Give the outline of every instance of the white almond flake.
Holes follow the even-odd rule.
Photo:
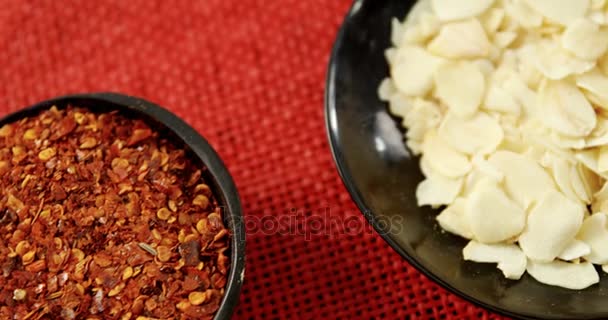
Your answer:
[[[496,180],[496,182],[502,182],[504,178],[504,174],[491,164],[479,154],[473,156],[472,161],[473,167],[485,176]]]
[[[601,189],[602,183],[603,178],[597,175],[581,163],[577,163],[576,166],[579,175],[583,184],[585,191],[585,193],[590,200],[586,203],[593,203],[593,198],[596,193]]]
[[[468,117],[473,115],[478,109],[482,101],[485,90],[485,80],[483,75],[476,65],[472,63],[461,62],[453,64],[445,64],[438,69],[435,75],[436,94],[441,101],[455,114],[462,117]]]
[[[572,166],[570,169],[570,179],[572,188],[575,192],[578,197],[582,202],[586,204],[590,204],[591,200],[592,192],[588,189],[586,184],[583,179],[577,166]]]
[[[537,93],[529,88],[525,82],[513,71],[505,80],[503,84],[503,88],[513,96],[516,100],[522,107],[524,114],[530,117],[534,117],[537,112]]]
[[[603,172],[604,172],[608,171],[608,146],[602,146],[599,148],[598,165],[598,171]]]
[[[420,18],[419,25],[420,31],[425,38],[428,39],[436,35],[440,29],[441,23],[435,15],[431,13],[427,12],[421,15]]]
[[[468,239],[472,239],[473,235],[468,225],[467,221],[465,217],[465,209],[466,199],[462,198],[458,198],[440,213],[436,218],[440,226],[445,230],[451,233],[462,237]]]
[[[423,151],[427,160],[428,160],[431,167],[440,174],[449,178],[458,178],[463,176],[469,172],[472,166],[466,156],[456,151],[452,148],[444,141],[434,133],[429,133],[425,139],[424,144]]]
[[[485,244],[472,240],[467,245],[463,250],[463,256],[465,260],[486,263],[498,263],[498,267],[503,273],[506,278],[516,280],[520,279],[526,270],[527,262],[526,257],[522,251],[517,245],[509,244]]]
[[[602,265],[602,271],[606,273],[608,273],[608,264],[604,265]]]
[[[391,21],[391,43],[395,46],[399,46],[402,38],[403,38],[404,28],[400,22],[397,18],[392,18]]]
[[[462,118],[450,113],[447,114],[439,128],[438,135],[457,151],[471,155],[476,153],[487,154],[493,152],[500,143],[504,136],[502,128],[496,119],[482,112],[480,112],[469,118]]]
[[[410,96],[423,96],[433,88],[433,77],[436,70],[443,62],[443,59],[432,55],[422,48],[413,46],[407,46],[399,49],[395,58],[395,62],[391,70],[391,73],[395,86],[403,93]]]
[[[565,81],[549,81],[541,86],[538,101],[539,107],[542,111],[540,114],[546,125],[551,128],[565,135],[575,137],[583,137],[589,134],[596,126],[596,115],[594,109],[585,97],[577,87]]]
[[[457,1],[451,0],[432,0],[431,3],[433,10],[440,20],[445,21],[450,21],[464,19],[476,16],[482,13],[492,6],[495,0],[461,0]]]
[[[387,61],[388,65],[392,67],[395,63],[397,56],[397,52],[399,51],[395,48],[390,48],[386,50],[384,54]]]
[[[599,282],[599,276],[592,263],[585,262],[577,264],[560,261],[555,261],[547,263],[537,262],[529,260],[527,266],[527,271],[533,278],[542,283],[574,290],[581,290]]]
[[[606,25],[607,21],[606,20],[606,15],[604,12],[600,11],[593,11],[595,12],[591,12],[588,16],[588,19],[594,23],[599,25],[602,26]]]
[[[582,223],[584,212],[583,207],[564,196],[560,192],[549,190],[541,200],[533,207],[528,216],[526,228],[519,238],[519,243],[526,256],[536,261],[549,262],[555,259],[566,247],[574,238]]]
[[[553,176],[558,186],[562,193],[572,200],[579,201],[579,196],[573,191],[570,175],[570,170],[572,166],[569,162],[558,156],[552,155],[548,157],[549,165],[552,170]]]
[[[578,19],[569,25],[562,36],[562,46],[577,57],[586,60],[596,60],[604,54],[608,48],[608,31],[600,28],[600,26],[590,20],[584,19]]]
[[[604,182],[603,186],[593,195],[595,201],[604,201],[608,200],[608,182]]]
[[[550,135],[551,141],[557,146],[564,149],[574,149],[578,150],[586,148],[586,142],[584,138],[576,137],[568,137],[554,131]]]
[[[474,191],[470,195],[466,204],[465,211],[468,223],[475,239],[483,243],[496,243],[508,240],[520,234],[525,226],[526,215],[525,211],[514,202],[508,198],[504,192],[494,183],[490,179],[477,184]]]
[[[576,84],[581,88],[585,89],[589,94],[585,95],[595,104],[605,110],[608,110],[608,78],[601,71],[596,68],[589,72],[583,74],[576,77]]]
[[[378,91],[377,93],[379,97],[382,101],[389,101],[390,97],[395,93],[396,89],[393,84],[391,79],[389,78],[385,78],[381,83],[379,87],[378,86]]]
[[[513,0],[512,2],[506,3],[506,12],[515,20],[522,26],[526,28],[532,28],[541,27],[543,20],[543,16],[533,9],[523,0]]]
[[[504,9],[497,8],[493,8],[489,10],[484,14],[480,18],[481,22],[487,34],[492,34],[497,32],[502,23],[505,13]]]
[[[493,64],[490,60],[486,59],[479,59],[472,61],[478,68],[481,71],[485,78],[490,78],[493,73],[494,73],[495,69]]]
[[[591,9],[595,10],[599,10],[603,9],[606,3],[606,1],[604,0],[591,0],[591,6],[590,4]]]
[[[583,223],[577,236],[578,239],[588,244],[591,248],[591,252],[583,258],[586,260],[595,264],[608,264],[608,228],[607,223],[608,217],[605,213],[599,212],[587,218]]]
[[[417,186],[416,195],[418,202],[418,206],[423,206],[427,205],[434,206],[448,205],[454,201],[462,189],[463,183],[463,178],[455,179],[444,178],[438,175],[428,177]]]
[[[506,48],[513,43],[513,42],[517,37],[517,33],[509,31],[505,31],[503,32],[495,33],[493,41],[498,48]]]
[[[412,108],[412,104],[411,99],[404,95],[400,93],[395,93],[391,95],[388,101],[389,103],[389,109],[392,114],[400,117],[405,118],[409,112]]]
[[[514,152],[499,150],[490,156],[488,160],[490,163],[504,174],[504,183],[507,193],[521,206],[527,210],[531,203],[540,200],[548,190],[555,190],[555,185],[552,178],[549,175],[537,162]]]
[[[563,25],[568,25],[580,18],[584,17],[590,6],[589,0],[526,0],[529,6],[548,19]]]
[[[599,150],[597,149],[585,149],[587,150],[580,151],[575,154],[575,157],[583,164],[592,171],[596,173],[599,173],[598,168],[598,164]]]
[[[537,44],[535,52],[535,67],[546,77],[553,80],[559,80],[571,75],[581,74],[590,70],[596,65],[595,61],[589,61],[580,59],[569,53],[560,46],[556,41],[544,40]]]
[[[566,247],[558,256],[558,258],[565,261],[569,261],[577,259],[587,255],[591,252],[591,247],[585,242],[575,239],[569,243]]]
[[[490,43],[484,29],[477,19],[471,19],[466,21],[448,23],[441,28],[438,35],[432,40],[428,46],[429,52],[435,55],[447,58],[455,59],[468,58],[479,58],[488,56],[490,49]]]
[[[502,88],[496,85],[492,85],[488,90],[484,101],[482,105],[482,109],[515,115],[515,116],[519,116],[521,109],[520,105],[509,92]]]

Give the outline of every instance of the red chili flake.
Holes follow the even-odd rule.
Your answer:
[[[123,116],[118,112],[94,113],[82,108],[71,107],[61,110],[54,107],[35,116],[0,127],[0,274],[0,318],[39,319],[83,319],[88,318],[119,319],[128,314],[152,318],[211,319],[218,308],[224,291],[229,260],[223,252],[228,249],[230,235],[224,225],[217,201],[202,177],[205,167],[191,158],[183,146],[177,146],[169,133],[154,130],[144,121]]]

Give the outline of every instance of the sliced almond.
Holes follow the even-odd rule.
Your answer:
[[[450,21],[464,19],[476,16],[482,13],[486,10],[491,7],[495,0],[460,0],[456,2],[452,0],[431,0],[431,4],[434,11],[441,21]]]
[[[480,18],[480,22],[481,22],[487,34],[492,34],[497,32],[502,23],[505,13],[504,9],[500,8],[492,8],[484,13]]]
[[[462,118],[450,113],[447,114],[439,128],[438,135],[457,151],[471,155],[476,153],[487,154],[493,152],[503,139],[504,135],[502,128],[496,119],[482,112],[481,111],[469,118]]]
[[[591,263],[585,262],[577,264],[560,261],[555,261],[547,263],[537,262],[529,260],[527,264],[527,271],[533,278],[542,283],[574,290],[581,290],[599,282],[599,276]]]
[[[519,116],[521,109],[520,105],[510,93],[506,90],[496,85],[492,85],[488,90],[484,101],[482,105],[482,109],[515,115]]]
[[[600,148],[599,146],[598,163],[598,171],[600,172],[604,172],[608,171],[608,146],[601,146]]]
[[[418,185],[416,192],[416,197],[418,202],[418,206],[422,206],[429,205],[434,207],[451,204],[461,191],[463,184],[463,178],[455,179],[451,179],[439,176],[440,175],[434,175],[429,177],[428,177]]]
[[[526,257],[522,251],[517,245],[509,244],[485,244],[472,240],[467,245],[463,250],[463,256],[465,260],[486,263],[498,263],[498,267],[503,273],[506,278],[516,280],[520,279],[525,272],[527,263]]]
[[[581,226],[584,214],[583,207],[564,196],[560,192],[556,191],[548,190],[543,198],[533,207],[528,216],[526,228],[519,238],[519,243],[526,256],[536,261],[549,262],[555,259],[566,247],[571,242]]]
[[[604,54],[608,48],[608,30],[600,29],[599,25],[585,18],[581,18],[569,24],[562,36],[562,46],[576,57],[587,60],[596,60]]]
[[[429,52],[435,55],[453,59],[486,57],[490,52],[490,43],[486,34],[480,22],[476,19],[449,23],[444,25],[440,30],[438,35],[429,43],[428,48]]]
[[[569,261],[573,260],[578,259],[589,254],[590,254],[591,250],[590,246],[584,242],[576,239],[573,239],[566,247],[558,256],[558,258],[565,261]]]
[[[393,84],[391,78],[388,78],[388,77],[383,80],[378,88],[378,89],[377,93],[379,98],[383,101],[388,101],[393,94],[395,93],[396,89]]]
[[[543,20],[543,16],[539,13],[530,7],[526,1],[522,0],[514,0],[511,2],[505,3],[506,12],[524,28],[532,28],[541,27]]]
[[[490,156],[488,160],[490,163],[504,174],[504,183],[507,193],[522,207],[526,209],[534,202],[540,200],[547,191],[556,189],[552,178],[549,175],[537,162],[514,152],[500,150]]]
[[[531,117],[533,117],[537,112],[537,93],[529,88],[525,82],[522,79],[515,71],[511,70],[502,85],[505,90],[510,93],[513,98],[521,105],[523,113]]]
[[[583,258],[586,260],[595,264],[608,264],[608,225],[607,227],[608,216],[604,213],[598,212],[585,219],[577,236],[578,239],[588,244],[591,248],[591,252]]]
[[[566,160],[560,157],[551,154],[548,158],[549,163],[548,164],[552,171],[554,179],[562,193],[572,200],[578,201],[579,199],[578,195],[574,191],[572,187],[570,172],[572,165]]]
[[[392,114],[401,117],[405,118],[409,112],[412,108],[412,103],[411,99],[404,95],[400,93],[395,93],[390,96],[389,101],[389,109]]]
[[[595,104],[603,109],[608,110],[608,79],[598,68],[583,74],[576,77],[576,83],[579,87],[584,89],[588,92],[587,97]]]
[[[590,70],[595,66],[595,61],[582,60],[571,54],[561,47],[557,42],[549,40],[543,40],[536,45],[535,54],[535,67],[546,77],[553,80],[559,80],[571,75],[581,74]]]
[[[570,180],[572,188],[577,196],[583,203],[587,204],[591,204],[591,198],[592,194],[583,180],[583,178],[580,173],[577,166],[572,166],[570,169]]]
[[[565,81],[548,81],[545,85],[541,85],[538,101],[539,107],[542,111],[544,123],[549,127],[565,135],[575,137],[583,137],[589,134],[595,128],[597,119],[595,112],[591,105],[577,87]]]
[[[429,165],[436,171],[442,175],[449,178],[458,178],[463,176],[470,171],[471,165],[467,157],[451,148],[449,145],[434,133],[430,133],[425,139],[423,150],[425,157],[429,162]]]
[[[520,234],[525,226],[526,215],[525,211],[509,198],[495,183],[489,181],[485,181],[478,184],[469,197],[465,207],[465,212],[468,223],[475,239],[483,243],[496,243],[510,239]]]
[[[439,214],[436,218],[440,226],[445,230],[449,232],[467,239],[472,239],[473,235],[471,231],[465,216],[465,208],[466,200],[463,198],[457,198],[446,208]]]
[[[568,25],[572,23],[576,20],[585,16],[590,6],[590,0],[526,0],[529,6],[548,19],[563,25]]]
[[[443,60],[432,55],[422,48],[413,46],[407,46],[401,48],[397,51],[393,67],[391,69],[392,78],[396,87],[403,93],[410,96],[423,96],[433,88],[433,76],[437,68],[442,64]]]
[[[606,1],[604,0],[591,0],[591,4],[590,5],[591,9],[595,10],[599,10],[603,9],[606,3]]]
[[[472,63],[460,62],[462,63],[446,64],[440,67],[435,74],[436,93],[439,99],[455,114],[461,117],[468,117],[473,115],[478,109],[482,100],[485,90],[485,82],[484,77],[480,70]]]
[[[505,48],[512,44],[515,40],[517,37],[517,33],[510,31],[506,31],[502,32],[497,32],[494,36],[493,42],[500,48]]]

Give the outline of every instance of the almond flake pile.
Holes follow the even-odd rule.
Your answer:
[[[381,100],[388,102],[390,111],[401,118],[410,151],[421,156],[420,165],[426,179],[419,184],[416,195],[419,205],[443,209],[436,219],[444,230],[471,240],[462,253],[466,260],[496,264],[508,279],[519,279],[526,272],[541,283],[572,289],[583,289],[600,281],[595,265],[608,268],[608,5],[605,0],[420,0],[403,24],[394,19],[392,29],[392,47],[385,52],[390,68],[390,77],[384,80],[378,89]]]

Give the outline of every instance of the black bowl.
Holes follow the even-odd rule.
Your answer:
[[[434,219],[438,211],[416,206],[415,188],[423,178],[418,165],[418,158],[411,155],[403,143],[403,133],[397,121],[388,113],[387,105],[378,100],[377,87],[389,71],[384,58],[384,50],[390,46],[390,18],[397,17],[402,20],[415,2],[402,0],[356,0],[353,5],[338,35],[330,61],[326,92],[326,121],[332,152],[340,174],[353,199],[367,219],[385,240],[406,260],[431,279],[460,296],[483,307],[505,315],[522,318],[571,319],[608,319],[608,278],[600,271],[601,283],[579,292],[540,284],[527,274],[519,281],[506,280],[494,264],[481,264],[463,261],[461,251],[467,241],[442,231]]]
[[[90,94],[78,94],[55,98],[41,102],[6,116],[0,120],[0,126],[38,113],[53,106],[60,108],[70,105],[87,108],[92,111],[108,111],[115,110],[147,121],[162,128],[167,129],[188,148],[192,155],[198,158],[209,169],[203,174],[204,180],[208,182],[219,203],[224,209],[224,223],[231,232],[230,253],[230,268],[224,295],[214,320],[229,319],[238,303],[245,270],[245,233],[240,201],[236,187],[228,171],[217,154],[205,139],[186,123],[171,112],[157,105],[139,98],[113,93],[92,93]]]

